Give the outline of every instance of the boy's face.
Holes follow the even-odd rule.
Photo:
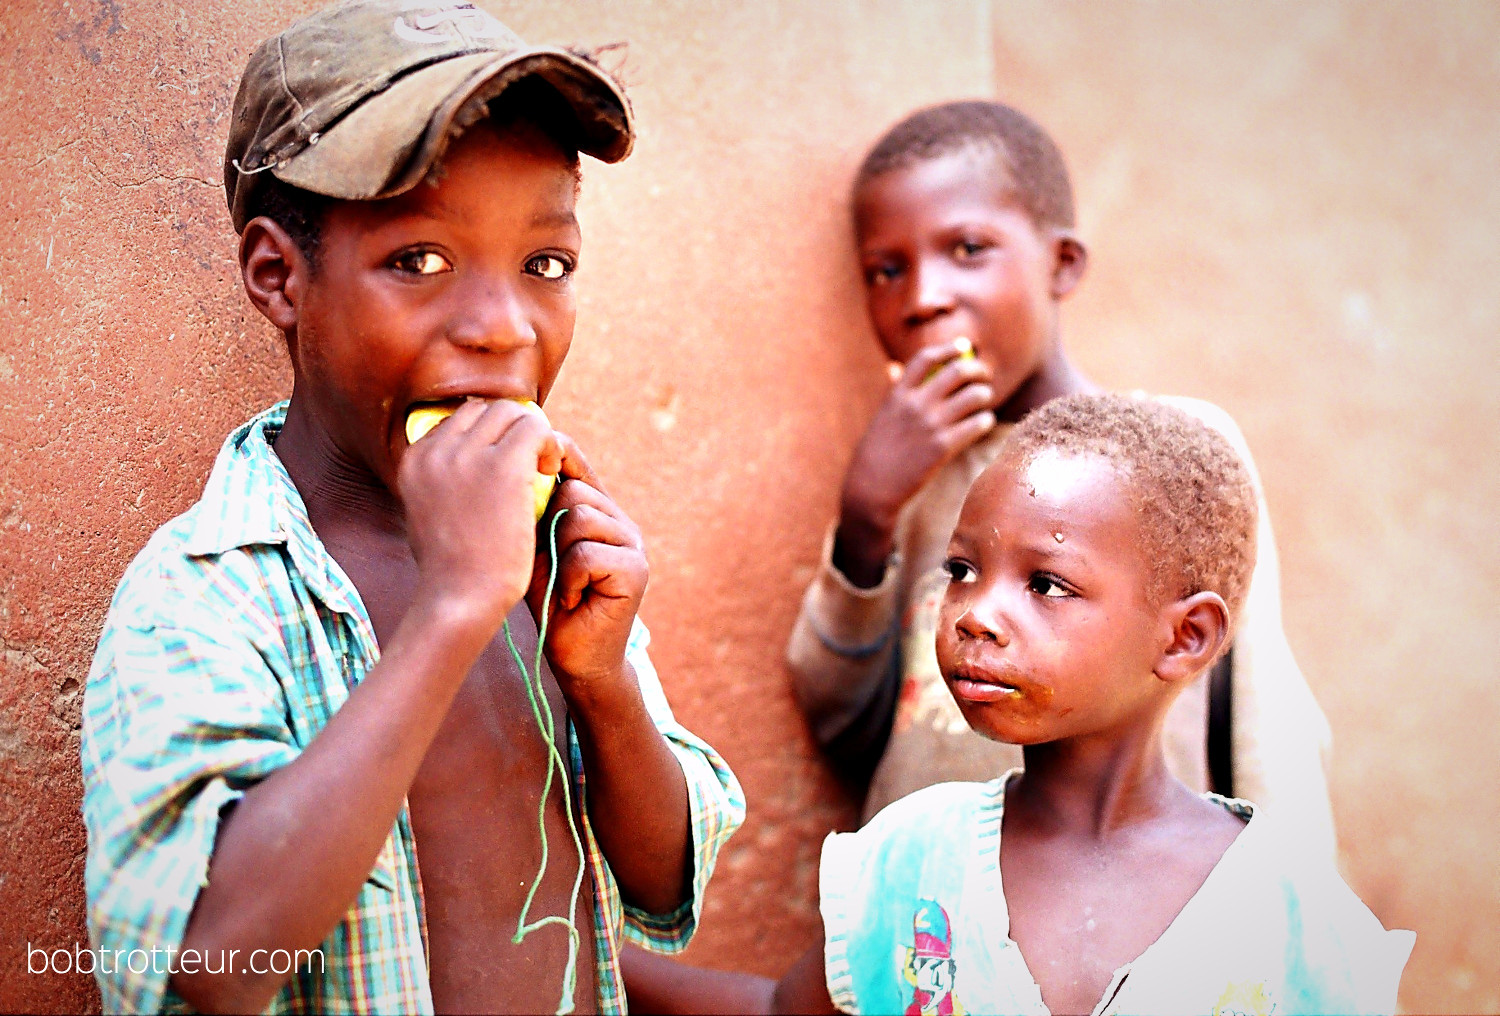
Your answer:
[[[396,465],[407,446],[403,423],[413,404],[478,397],[544,400],[569,349],[576,315],[572,279],[582,240],[575,216],[576,166],[551,141],[529,124],[499,130],[485,122],[464,133],[450,148],[433,185],[427,181],[398,197],[380,201],[335,203],[324,219],[319,264],[299,305],[293,352],[296,369],[295,397],[307,400],[340,454],[393,489]]]
[[[855,222],[869,314],[881,344],[892,359],[905,363],[924,347],[966,336],[993,370],[998,405],[1040,369],[1054,339],[1057,308],[1051,285],[1057,257],[1053,238],[1039,229],[1013,195],[1008,174],[997,153],[970,149],[917,162],[873,177],[855,195]]]
[[[939,666],[963,715],[975,730],[995,740],[1030,745],[1104,731],[1137,718],[1149,717],[1165,686],[1152,670],[1172,639],[1172,626],[1149,596],[1150,566],[1139,549],[1139,527],[1123,480],[1107,459],[1043,451],[1024,467],[1007,454],[977,479],[963,506],[944,564],[951,578],[941,608],[936,644]]]

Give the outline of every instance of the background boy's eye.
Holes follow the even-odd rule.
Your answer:
[[[966,562],[956,559],[949,559],[943,563],[943,569],[948,575],[951,582],[960,583],[971,583],[978,577],[976,571]]]
[[[1033,574],[1028,583],[1028,587],[1032,592],[1044,597],[1057,598],[1072,596],[1074,594],[1053,577],[1044,573]]]
[[[953,246],[953,255],[961,260],[973,257],[987,249],[988,245],[980,241],[968,240],[961,240]]]
[[[555,255],[539,255],[534,257],[527,262],[527,269],[533,274],[549,280],[561,279],[571,272],[571,266],[562,258]]]
[[[899,277],[900,271],[898,266],[889,263],[870,266],[865,269],[865,278],[867,286],[874,286],[887,284]]]
[[[445,257],[434,251],[426,250],[404,252],[396,257],[395,266],[405,272],[421,275],[431,275],[452,270],[452,266]]]

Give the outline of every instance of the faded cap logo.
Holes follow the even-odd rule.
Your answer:
[[[503,24],[487,13],[475,8],[471,3],[458,3],[434,8],[434,4],[417,2],[409,5],[412,9],[419,9],[424,12],[405,14],[394,19],[392,30],[397,37],[409,42],[420,44],[434,44],[460,42],[478,39],[505,39],[520,42]]]

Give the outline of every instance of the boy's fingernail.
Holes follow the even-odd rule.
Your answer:
[[[964,358],[974,356],[974,348],[971,341],[967,337],[961,336],[954,340],[953,346],[957,349],[959,357]]]
[[[898,381],[903,372],[903,368],[901,364],[894,362],[888,362],[887,367],[888,378],[892,382]]]

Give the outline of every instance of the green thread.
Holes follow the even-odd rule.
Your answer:
[[[544,708],[545,698],[540,669],[550,616],[550,608],[558,571],[557,538],[558,523],[566,512],[566,507],[554,515],[549,528],[549,553],[551,561],[532,669],[528,670],[512,636],[508,620],[501,627],[513,659],[523,677],[534,718],[546,744],[549,756],[538,812],[538,823],[541,845],[541,859],[537,874],[527,894],[512,942],[519,945],[531,932],[548,925],[562,925],[568,929],[569,950],[557,1016],[573,1012],[577,975],[577,959],[580,937],[575,919],[586,863],[585,854],[574,816],[568,785],[569,777],[557,746],[555,725],[550,710]],[[573,887],[567,916],[547,915],[528,925],[527,917],[548,866],[549,846],[545,820],[545,809],[553,781],[554,769],[561,778],[560,787],[570,832],[577,852],[579,866]]]

